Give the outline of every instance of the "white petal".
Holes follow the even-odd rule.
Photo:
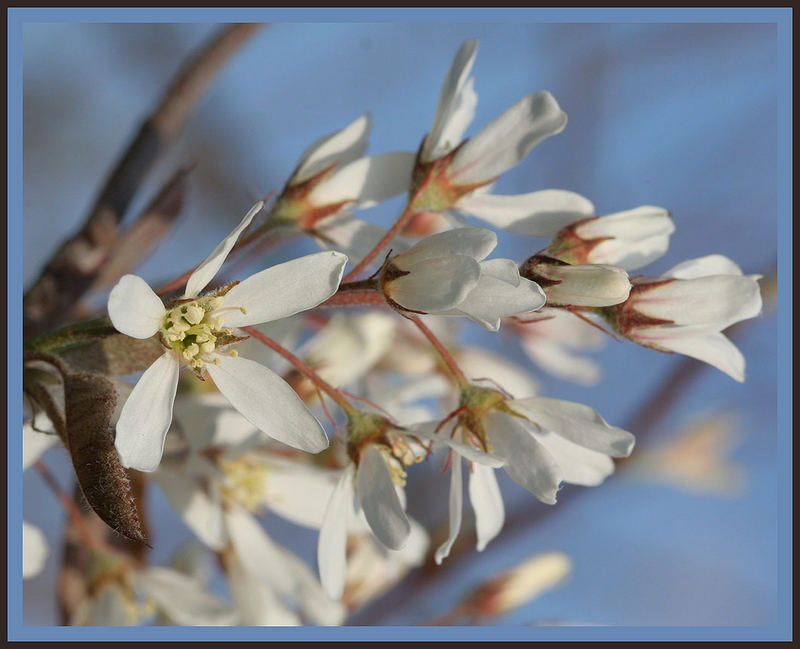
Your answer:
[[[589,200],[579,194],[563,190],[550,189],[519,195],[501,195],[472,192],[459,199],[457,208],[488,222],[495,226],[524,236],[551,237],[564,227],[574,222],[594,215],[594,206]]]
[[[669,235],[674,232],[675,227],[667,210],[660,207],[645,205],[593,219],[577,227],[576,232],[581,238],[586,239],[605,237],[612,237],[629,240],[639,240],[661,235]]]
[[[732,275],[715,275],[688,280],[676,280],[637,293],[633,302],[637,311],[654,318],[670,320],[683,325],[701,325],[721,331],[736,322],[757,316],[761,312],[762,300],[758,282],[752,278]]]
[[[688,331],[683,332],[676,331],[676,336],[669,335],[669,330],[688,329],[681,327],[656,327],[653,332],[653,341],[665,348],[697,359],[712,365],[741,383],[745,381],[745,360],[742,354],[738,349],[724,334],[717,332],[698,332],[690,335]],[[664,333],[655,339],[656,333]]]
[[[504,468],[510,478],[546,504],[555,504],[559,485],[563,480],[562,472],[555,460],[550,454],[517,419],[500,412],[491,412],[486,419],[487,428],[490,432],[489,440],[497,454],[505,458],[506,462]]]
[[[39,528],[24,521],[22,523],[22,573],[23,579],[31,578],[39,574],[43,568],[49,553],[48,546],[44,535]]]
[[[477,550],[481,552],[494,537],[501,531],[504,521],[504,504],[493,469],[476,464],[472,466],[469,481],[469,490],[470,500],[475,514],[477,538]]]
[[[406,251],[394,258],[394,262],[401,270],[412,270],[415,265],[421,261],[455,255],[461,255],[470,257],[477,261],[481,261],[490,254],[497,244],[497,235],[490,230],[484,228],[466,227],[446,231],[431,235],[423,239]]]
[[[376,246],[386,233],[385,229],[373,224],[353,217],[346,213],[339,213],[324,218],[317,222],[311,235],[321,248],[339,251],[355,261],[361,259]],[[397,236],[392,239],[389,249],[395,254],[399,254],[407,249],[412,245],[403,237]],[[383,256],[378,256],[371,265],[376,266],[383,263]]]
[[[315,467],[271,456],[264,466],[267,471],[262,502],[270,509],[282,517],[298,525],[318,530],[322,525],[328,502],[337,482],[339,472]]]
[[[299,626],[301,621],[298,615],[288,609],[278,598],[272,588],[250,574],[236,557],[233,555],[226,559],[226,573],[228,586],[237,608],[241,616],[240,625],[245,626]]]
[[[437,565],[441,564],[444,558],[448,556],[460,530],[462,517],[463,498],[462,487],[462,462],[460,456],[456,455],[452,457],[451,468],[451,477],[449,499],[449,535],[447,540],[437,548],[434,558]]]
[[[341,477],[329,500],[319,536],[317,554],[319,571],[322,584],[327,594],[334,599],[339,599],[343,593],[345,582],[347,528],[348,517],[352,515],[354,490],[353,485],[354,465],[349,465],[342,473]]]
[[[210,548],[218,551],[224,549],[226,542],[226,537],[222,523],[222,511],[220,502],[201,488],[196,480],[172,470],[162,469],[152,474],[154,480],[184,522],[195,534],[198,538]]]
[[[123,276],[112,290],[108,300],[108,312],[112,323],[119,332],[135,338],[146,339],[156,334],[162,323],[166,310],[161,300],[143,279],[135,275],[128,274]]]
[[[341,166],[349,163],[363,156],[367,148],[367,140],[371,125],[371,115],[367,112],[342,130],[319,139],[302,154],[289,184],[297,184],[321,172],[334,162]]]
[[[34,429],[31,423],[27,421],[23,423],[22,438],[22,470],[24,470],[32,465],[51,447],[59,441],[59,435],[39,432]]]
[[[664,277],[671,277],[681,279],[694,279],[714,275],[743,275],[741,268],[734,262],[730,259],[722,255],[716,254],[706,256],[687,260],[678,264],[661,275]]]
[[[328,447],[328,440],[323,428],[302,401],[283,379],[259,363],[238,357],[218,356],[219,364],[206,364],[208,372],[220,391],[247,420],[269,436],[287,445],[312,453],[320,452]]]
[[[111,581],[99,587],[90,600],[87,618],[81,621],[81,625],[94,626],[104,626],[113,627],[128,626],[132,625],[129,596],[123,592],[117,582]]]
[[[477,102],[477,96],[473,88],[472,80],[468,78],[476,56],[479,42],[476,38],[464,42],[456,54],[445,76],[438,100],[433,124],[422,149],[422,161],[427,162],[446,154],[459,143],[467,126],[471,122]]]
[[[472,257],[460,255],[425,259],[415,263],[409,274],[393,280],[385,286],[386,295],[407,309],[429,313],[435,313],[452,309],[462,302],[475,287],[480,279],[480,266]]]
[[[153,363],[142,375],[124,405],[117,425],[115,443],[121,462],[124,467],[152,473],[158,466],[162,456],[165,439],[172,420],[172,411],[178,382],[180,365],[170,352],[166,352]]]
[[[555,460],[561,470],[565,482],[586,486],[597,486],[607,477],[614,472],[614,464],[609,456],[574,443],[554,433],[540,433],[534,432],[534,436],[547,450]]]
[[[611,426],[592,408],[584,404],[545,397],[535,397],[524,399],[516,399],[510,404],[512,409],[530,418],[536,425],[553,432],[581,446],[615,457],[627,457],[632,452],[635,440],[632,434],[620,428]]]
[[[500,326],[500,321],[504,317],[531,312],[544,306],[547,299],[543,290],[537,283],[520,277],[515,285],[494,277],[483,272],[479,282],[463,301],[457,304],[455,309],[465,315],[478,324],[491,331],[497,331]],[[482,269],[486,262],[481,262]]]
[[[266,269],[251,276],[233,287],[225,296],[224,309],[245,307],[246,313],[234,310],[224,312],[224,326],[239,327],[277,320],[314,307],[327,299],[337,291],[348,257],[337,252],[320,252],[295,259]]]
[[[469,184],[491,180],[521,162],[535,145],[545,139],[562,131],[567,122],[567,117],[551,94],[545,90],[527,96],[510,108],[465,144],[453,158],[450,175],[451,181],[458,184]]]
[[[593,385],[600,380],[602,373],[600,366],[595,362],[572,352],[568,346],[556,340],[552,340],[547,337],[535,335],[533,336],[522,336],[519,340],[523,349],[532,361],[546,371],[557,377],[575,382],[584,385]]]
[[[368,445],[360,459],[356,477],[359,501],[371,529],[380,542],[390,549],[397,550],[404,546],[410,532],[410,524],[396,491],[391,473],[381,452],[373,445]]]
[[[438,426],[440,422],[427,422],[427,423],[415,425],[410,432],[421,439],[432,441],[437,444],[445,445],[454,450],[455,452],[471,462],[481,464],[489,467],[496,468],[503,466],[504,459],[490,453],[486,453],[456,440],[449,435],[449,428],[445,427],[440,433],[434,435],[434,431]]]
[[[184,298],[194,298],[205,288],[218,272],[242,232],[250,223],[256,214],[260,212],[263,207],[263,201],[259,201],[250,208],[240,223],[212,252],[194,271],[187,281]]]
[[[138,575],[138,581],[144,588],[148,597],[173,621],[185,626],[234,626],[238,620],[238,613],[230,608],[223,600],[205,591],[202,584],[195,579],[173,570],[162,567],[150,567]]]
[[[614,305],[625,301],[630,294],[631,286],[627,273],[620,268],[604,265],[589,264],[585,265],[572,265],[560,266],[550,265],[545,269],[543,265],[538,268],[542,274],[561,283],[545,287],[548,304],[600,307]]]
[[[385,154],[359,159],[337,170],[311,191],[308,200],[316,206],[323,206],[346,202],[357,202],[356,208],[365,208],[370,207],[408,190],[411,183],[411,174],[414,166],[415,154],[408,152],[394,152]]]

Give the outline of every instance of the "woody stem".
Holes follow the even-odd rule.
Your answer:
[[[252,327],[241,327],[241,329],[262,343],[269,347],[288,361],[313,383],[318,388],[327,394],[346,413],[352,412],[355,408],[342,396],[341,392],[329,384],[316,373],[293,354],[278,343]]]

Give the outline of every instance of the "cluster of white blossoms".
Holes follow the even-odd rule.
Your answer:
[[[567,117],[549,91],[528,94],[473,137],[464,139],[478,104],[471,69],[479,47],[475,39],[462,44],[446,74],[431,127],[418,150],[364,157],[371,121],[369,114],[311,145],[272,204],[259,203],[190,275],[182,296],[165,304],[139,276],[125,275],[110,293],[107,310],[114,328],[130,337],[159,340],[164,353],[143,373],[124,404],[116,426],[116,447],[123,466],[150,473],[187,525],[218,558],[230,585],[238,624],[334,624],[424,560],[429,541],[424,529],[407,515],[405,488],[417,464],[433,459],[449,471],[449,536],[434,552],[437,564],[449,555],[461,527],[465,463],[479,551],[501,532],[505,516],[498,469],[544,504],[554,504],[563,483],[598,486],[633,449],[634,435],[610,424],[590,406],[543,396],[527,369],[484,350],[459,345],[457,327],[467,319],[490,332],[508,331],[539,369],[588,385],[601,379],[598,365],[580,354],[603,344],[603,325],[612,333],[654,350],[690,355],[744,381],[744,358],[721,331],[761,311],[758,281],[720,254],[687,261],[656,277],[628,276],[665,254],[674,225],[667,210],[647,205],[600,217],[589,200],[568,190],[548,189],[510,197],[490,193],[496,178],[522,161],[537,144],[565,129]],[[290,229],[308,234],[326,250],[274,266],[237,282],[211,284],[248,227],[251,239],[266,231]],[[318,580],[302,560],[270,538],[256,516],[268,512],[318,532]],[[520,236],[546,238],[525,261],[491,256],[499,242],[495,231],[465,224],[469,215]],[[391,232],[351,214],[405,192],[407,205]],[[182,366],[205,384],[180,394],[172,417]],[[318,331],[297,348],[297,342],[308,328]],[[371,277],[358,279],[359,272],[371,266]],[[319,419],[329,418],[331,438]],[[355,269],[342,280],[348,261]]]

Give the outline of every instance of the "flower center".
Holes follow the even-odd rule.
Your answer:
[[[264,467],[245,458],[240,458],[226,463],[222,467],[227,479],[223,486],[223,494],[250,511],[256,511],[262,505],[267,476]]]
[[[206,363],[218,364],[219,360],[212,355],[220,353],[217,348],[222,343],[221,338],[228,342],[233,330],[223,327],[225,309],[220,309],[225,299],[220,296],[209,296],[179,303],[167,312],[161,330],[162,337],[168,346],[192,368],[199,369]],[[238,352],[232,351],[228,355],[236,356]],[[237,310],[246,311],[241,307],[232,307]]]

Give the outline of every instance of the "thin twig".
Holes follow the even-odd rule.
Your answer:
[[[260,25],[256,24],[234,24],[223,29],[182,67],[153,112],[144,122],[107,179],[90,213],[79,232],[64,242],[49,261],[37,280],[23,297],[24,337],[31,337],[58,325],[100,274],[117,239],[118,226],[144,178],[162,152],[174,140],[197,103],[222,65],[244,44]]]

